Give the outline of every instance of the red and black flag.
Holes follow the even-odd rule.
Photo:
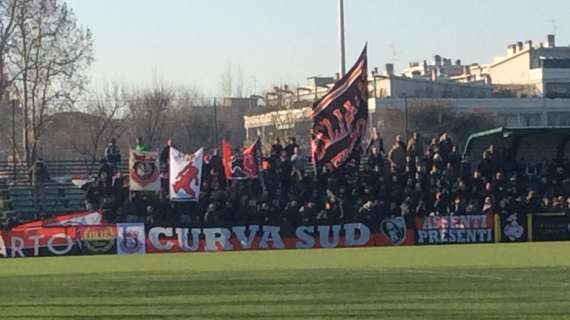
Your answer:
[[[355,64],[343,78],[338,81],[326,95],[314,103],[312,113],[313,126],[311,132],[311,146],[313,161],[317,168],[325,166],[333,169],[342,166],[351,156],[353,152],[359,145],[366,131],[368,116],[368,94],[367,71],[367,50],[366,45]]]
[[[230,180],[234,180],[256,178],[258,177],[259,167],[261,163],[261,144],[259,138],[250,146],[241,150],[232,150],[232,147],[230,143],[224,139],[222,142],[223,162],[226,179]]]

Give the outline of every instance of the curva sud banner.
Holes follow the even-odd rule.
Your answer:
[[[180,227],[150,227],[145,229],[145,225],[141,223],[122,223],[114,225],[36,226],[25,228],[17,228],[0,234],[0,255],[7,257],[19,257],[88,254],[117,254],[121,255],[165,252],[228,251],[270,249],[294,249],[413,245],[415,241],[415,231],[407,227],[406,222],[401,216],[383,219],[380,223],[351,223],[328,225],[305,225],[294,228],[288,226],[266,225],[243,225],[227,227],[198,228]]]
[[[170,227],[154,227],[149,229],[147,233],[147,252],[152,253],[162,252],[207,251],[232,251],[266,249],[298,249],[379,246],[413,245],[415,241],[415,235],[413,230],[406,227],[406,223],[402,217],[384,219],[380,224],[376,225],[361,223],[352,223],[328,225],[305,225],[294,228],[272,225],[246,225],[227,227],[205,228]]]
[[[416,239],[418,245],[431,244],[462,243],[485,243],[494,241],[493,232],[494,221],[492,214],[468,215],[436,216],[416,217]]]

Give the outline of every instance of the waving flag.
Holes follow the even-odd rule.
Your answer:
[[[48,227],[64,226],[81,225],[99,225],[105,223],[102,213],[97,211],[95,212],[79,211],[81,212],[76,212],[61,214],[55,216],[45,220],[41,219],[30,221],[13,227],[13,229],[26,229]]]
[[[185,154],[171,146],[170,149],[170,159],[169,163],[170,169],[169,177],[170,185],[170,197],[171,201],[198,201],[200,192],[201,178],[203,159],[203,148],[201,148],[192,155]]]
[[[258,176],[259,166],[261,162],[261,151],[260,140],[258,139],[250,146],[241,151],[234,152],[231,145],[224,139],[222,143],[223,161],[225,175],[227,180],[235,180],[257,178]]]
[[[360,143],[366,131],[368,116],[367,59],[367,50],[365,46],[357,62],[343,78],[338,81],[326,95],[314,103],[312,113],[313,126],[311,133],[311,145],[313,161],[317,167],[326,166],[332,168],[337,168],[343,165],[351,156],[353,151]]]

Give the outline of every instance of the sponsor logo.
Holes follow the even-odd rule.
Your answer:
[[[108,252],[112,248],[115,241],[116,235],[116,229],[113,227],[106,227],[102,228],[87,228],[83,233],[82,242],[86,249],[90,252],[96,253],[103,252]]]
[[[381,223],[380,229],[383,235],[391,241],[393,245],[399,245],[403,243],[406,238],[406,230],[407,230],[405,221],[403,217],[393,217],[395,218],[384,219]]]
[[[524,230],[522,226],[518,223],[518,218],[516,214],[512,214],[506,219],[509,223],[504,227],[503,232],[506,237],[510,240],[512,241],[519,240],[522,236],[524,232]]]
[[[142,244],[139,240],[139,231],[136,230],[132,231],[128,231],[125,228],[120,242],[120,246],[123,252],[128,253],[134,253],[140,250]]]
[[[131,224],[125,223],[127,224],[117,224],[117,254],[144,254],[146,250],[145,239],[145,235],[144,224],[135,223]]]

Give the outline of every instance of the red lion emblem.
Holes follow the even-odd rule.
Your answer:
[[[173,186],[174,191],[177,192],[182,189],[188,194],[190,198],[196,198],[196,195],[194,191],[191,186],[192,182],[194,181],[196,186],[199,186],[200,180],[199,182],[200,177],[198,177],[199,171],[193,164],[194,163],[190,162],[180,172],[177,176]]]

